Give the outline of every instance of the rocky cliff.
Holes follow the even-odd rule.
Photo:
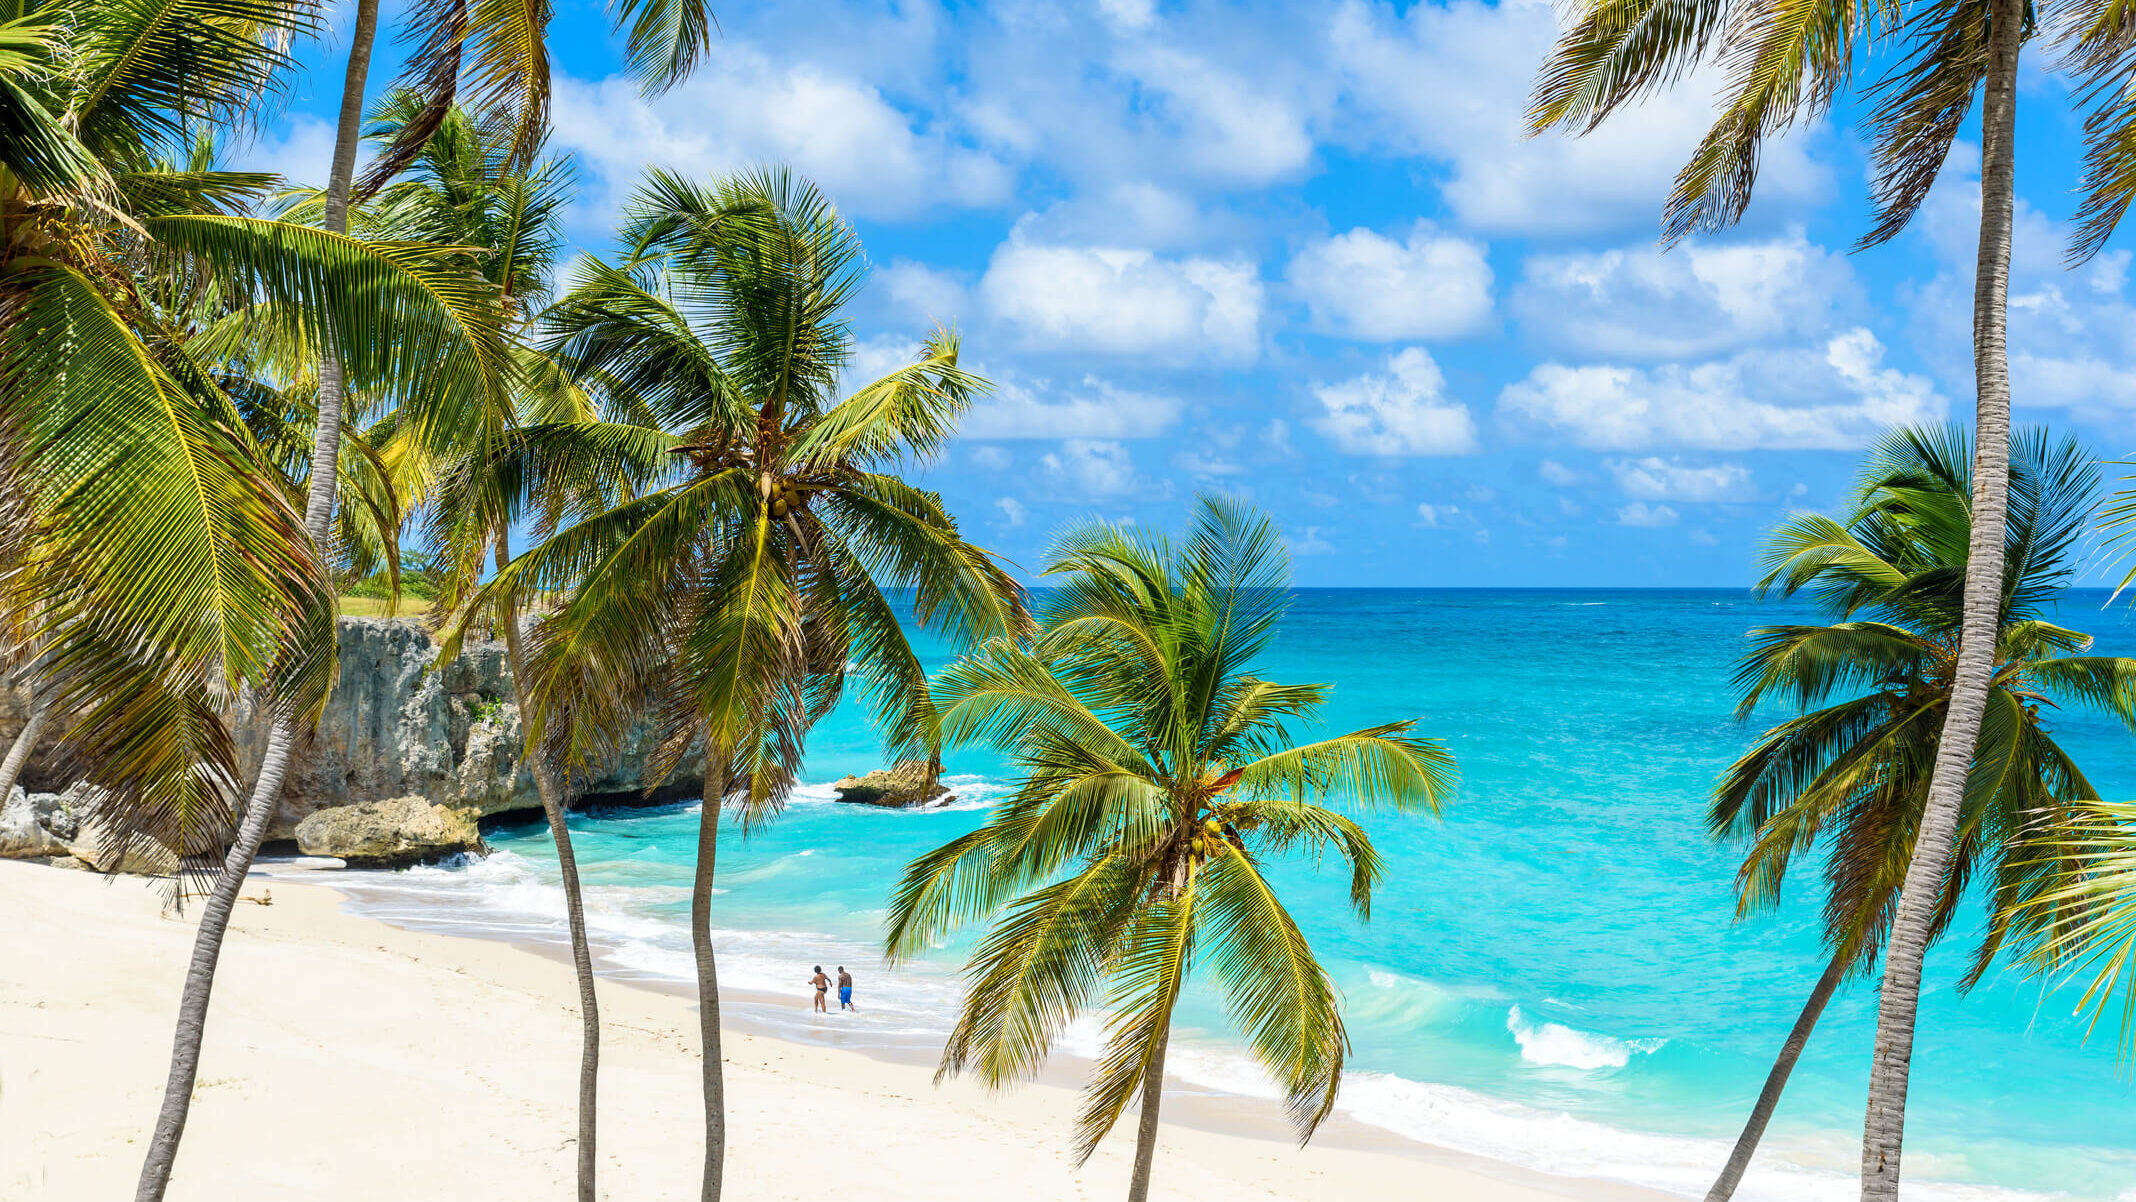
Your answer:
[[[300,752],[285,785],[270,839],[288,839],[301,819],[322,808],[414,796],[487,815],[540,808],[530,774],[521,766],[519,717],[502,642],[469,642],[456,662],[436,665],[437,647],[417,621],[343,617],[338,622],[339,677],[311,746]],[[620,804],[696,796],[702,780],[674,778],[650,798],[645,791],[642,747],[633,747],[609,770],[578,783],[577,791],[585,801]],[[49,735],[25,767],[21,784],[31,793],[61,792],[69,782],[59,778]],[[0,691],[0,740],[13,740],[28,709],[21,689]],[[240,716],[236,733],[248,770],[255,766],[267,740],[265,722]]]

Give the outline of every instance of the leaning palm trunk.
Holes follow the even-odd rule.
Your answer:
[[[2002,600],[2009,471],[2009,386],[2006,339],[2008,272],[2014,198],[2014,140],[2017,67],[2025,12],[2024,0],[1993,0],[1982,124],[1981,216],[1976,271],[1974,328],[1977,410],[1970,539],[1961,634],[1948,712],[1937,749],[1926,808],[1895,911],[1886,952],[1865,1119],[1861,1193],[1862,1202],[1897,1202],[1906,1097],[1924,956],[1934,922],[1935,904],[1951,859],[1963,795],[1989,693]]]
[[[49,713],[48,698],[44,690],[38,688],[33,695],[30,710],[24,726],[0,764],[0,805],[4,805],[11,793],[29,756],[47,724]],[[31,688],[37,689],[33,681]]]
[[[1136,1153],[1130,1187],[1129,1202],[1147,1202],[1158,1132],[1161,1096],[1169,1037],[1169,1018],[1158,1037],[1155,1049],[1145,1072],[1138,1122]]]
[[[237,833],[203,912],[182,994],[166,1091],[137,1186],[136,1202],[162,1202],[188,1115],[219,953],[232,910],[278,804],[280,791],[295,749],[304,734],[298,714],[271,707],[272,723],[264,756]],[[346,233],[348,202],[360,130],[362,106],[377,21],[378,0],[358,0],[326,203],[325,225],[335,233]],[[321,356],[315,445],[308,486],[304,526],[316,549],[328,545],[336,488],[344,393],[342,365],[330,353]]]
[[[555,845],[565,897],[573,963],[579,989],[582,1023],[582,1046],[578,1104],[577,1187],[579,1202],[595,1202],[597,1091],[600,1039],[600,1024],[594,976],[584,914],[582,893],[559,780],[541,756],[529,744],[525,756]],[[507,597],[498,616],[504,632],[508,665],[513,678],[515,699],[524,722],[528,713],[527,678],[516,604]],[[495,554],[500,572],[510,562],[505,530],[499,529]]]
[[[696,863],[693,879],[691,907],[692,937],[698,988],[702,1060],[701,1071],[705,1118],[705,1143],[700,1202],[718,1202],[722,1192],[725,1133],[724,1093],[719,1000],[715,958],[710,931],[710,912],[715,874],[717,837],[726,789],[724,767],[729,757],[708,747]]]
[[[1737,1188],[1753,1157],[1781,1097],[1787,1082],[1825,1008],[1845,977],[1847,961],[1845,952],[1835,955],[1815,986],[1779,1054],[1728,1161],[1706,1197],[1706,1202],[1728,1202]]]

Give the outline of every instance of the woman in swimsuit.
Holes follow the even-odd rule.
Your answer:
[[[826,997],[830,982],[820,966],[816,966],[810,983],[815,986],[814,1011],[827,1013]]]

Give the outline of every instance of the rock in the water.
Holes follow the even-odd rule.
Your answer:
[[[955,800],[925,763],[908,761],[889,769],[878,769],[860,777],[848,776],[834,783],[839,801],[893,808],[905,808]]]
[[[41,822],[31,798],[17,785],[0,808],[0,858],[32,858],[64,855],[68,853],[68,847]]]
[[[332,807],[314,812],[297,824],[295,838],[304,855],[337,857],[353,865],[391,867],[434,861],[460,852],[485,852],[474,810],[445,806],[418,795]]]
[[[119,847],[102,823],[91,817],[83,820],[76,836],[66,848],[73,856],[100,872],[113,872],[155,876],[172,876],[178,871],[178,857],[166,847],[144,836],[127,841],[124,847]]]

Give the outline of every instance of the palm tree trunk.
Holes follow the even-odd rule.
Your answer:
[[[1150,1063],[1146,1069],[1138,1123],[1136,1154],[1128,1198],[1130,1202],[1147,1202],[1159,1125],[1159,1113],[1170,1026],[1169,1013]]]
[[[1924,958],[1937,898],[1951,858],[1962,798],[1988,696],[2001,609],[2009,469],[2008,458],[2010,392],[2006,340],[2008,272],[2014,198],[2014,144],[2017,71],[2025,0],[1993,0],[1982,124],[1981,210],[1975,286],[1976,434],[1971,531],[1960,642],[1949,708],[1939,743],[1922,822],[1895,911],[1886,952],[1865,1119],[1860,1196],[1864,1202],[1897,1202],[1907,1087]]]
[[[1750,1163],[1781,1097],[1787,1082],[1823,1011],[1845,977],[1847,957],[1842,953],[1834,956],[1813,989],[1770,1071],[1750,1116],[1726,1164],[1706,1197],[1706,1202],[1729,1202]]]
[[[33,694],[29,713],[24,726],[0,763],[0,806],[4,806],[14,787],[27,760],[47,723],[49,715],[48,695],[43,689],[37,689],[34,680],[31,687],[36,690]]]
[[[162,1202],[188,1114],[219,953],[232,910],[273,815],[293,753],[303,733],[298,716],[269,705],[273,718],[266,750],[239,827],[203,913],[182,994],[166,1091],[137,1186],[136,1202]],[[325,209],[327,228],[346,233],[348,203],[378,12],[378,0],[358,0]],[[305,526],[316,550],[328,545],[335,496],[343,405],[343,378],[340,362],[328,353],[321,360],[316,441],[308,487]]]
[[[699,1003],[702,1058],[701,1070],[705,1115],[705,1141],[701,1202],[719,1202],[722,1188],[725,1139],[724,1090],[718,986],[710,923],[718,830],[723,808],[726,754],[707,747],[705,779],[691,907],[693,949],[695,957]]]
[[[529,739],[525,742],[524,757],[532,775],[556,849],[565,896],[573,962],[579,991],[582,1022],[582,1045],[578,1103],[577,1180],[579,1202],[595,1202],[598,1068],[601,1032],[594,976],[584,915],[581,888],[561,790],[555,775]],[[500,616],[523,732],[528,732],[526,679],[516,604],[508,599]],[[501,572],[509,563],[508,530],[498,530],[494,557]]]

